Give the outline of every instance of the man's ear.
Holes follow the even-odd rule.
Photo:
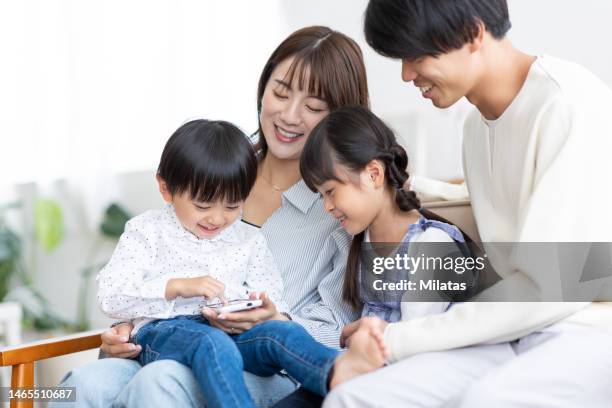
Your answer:
[[[165,202],[170,203],[172,202],[172,195],[169,191],[167,185],[167,183],[161,178],[159,174],[157,174],[156,177],[157,183],[158,181],[159,190]]]
[[[385,187],[385,168],[383,164],[378,160],[373,160],[367,163],[362,173],[366,176],[366,181],[371,185],[376,188]]]
[[[478,31],[476,35],[473,40],[469,43],[469,50],[472,54],[473,53],[480,50],[483,44],[483,42],[485,38],[486,28],[483,22],[479,20],[478,21],[477,23]]]

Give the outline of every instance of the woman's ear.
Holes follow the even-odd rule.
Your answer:
[[[385,186],[385,169],[383,164],[378,160],[373,160],[367,163],[362,173],[366,178],[366,182],[376,188],[380,188]]]
[[[169,191],[167,185],[167,183],[161,178],[159,174],[157,174],[156,177],[157,183],[158,181],[159,190],[165,202],[170,203],[172,202],[172,195]]]

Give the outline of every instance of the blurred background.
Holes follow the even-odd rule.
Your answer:
[[[400,62],[383,58],[366,46],[361,25],[367,0],[236,0],[232,1],[80,0],[17,0],[0,2],[0,41],[3,59],[0,68],[0,297],[0,331],[5,343],[108,325],[110,321],[97,310],[94,276],[111,254],[126,218],[162,204],[153,176],[164,142],[179,125],[192,117],[231,120],[249,134],[257,129],[256,92],[258,77],[269,54],[290,32],[307,25],[327,25],[354,38],[362,47],[367,67],[373,110],[389,122],[407,148],[413,173],[440,180],[462,178],[460,150],[462,122],[470,106],[464,101],[445,111],[432,108],[415,87],[400,80]],[[509,0],[512,28],[508,36],[517,45],[531,54],[550,54],[583,64],[612,87],[612,56],[604,39],[612,37],[612,2],[598,0]]]

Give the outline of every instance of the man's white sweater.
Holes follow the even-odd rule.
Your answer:
[[[488,121],[475,109],[465,121],[463,155],[464,171],[479,232],[483,242],[612,242],[612,90],[582,66],[544,55],[533,63],[522,89],[502,115],[494,121]],[[390,324],[385,333],[385,339],[391,351],[391,362],[419,353],[514,340],[548,325],[561,321],[612,327],[612,304],[583,302],[548,303],[524,302],[474,302],[457,304],[445,313]],[[537,293],[543,289],[544,280],[536,267],[530,265],[528,257],[514,256],[506,260],[507,269],[502,268],[503,283]],[[609,283],[609,278],[593,283],[599,287]]]

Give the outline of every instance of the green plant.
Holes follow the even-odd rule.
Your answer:
[[[23,247],[23,243],[19,235],[15,232],[6,224],[5,213],[11,209],[20,207],[20,203],[12,203],[0,207],[0,300],[6,296],[9,290],[9,284],[14,274],[20,270],[20,265]]]
[[[27,270],[23,257],[24,242],[21,236],[7,225],[5,215],[7,211],[22,208],[21,203],[17,202],[0,207],[0,300],[11,300],[20,303],[24,312],[24,326],[41,330],[61,327],[65,328],[70,326],[70,323],[52,311],[46,298],[34,287],[32,275]],[[36,200],[34,219],[36,239],[48,253],[57,247],[63,239],[63,221],[60,206],[55,200]],[[20,285],[10,290],[10,284],[13,279],[19,280]],[[30,267],[34,267],[36,258],[33,256]]]
[[[118,239],[123,232],[127,221],[131,218],[128,212],[115,202],[109,205],[105,211],[99,230],[100,234],[96,236],[90,247],[86,260],[86,267],[81,270],[81,281],[77,302],[77,322],[70,322],[60,316],[52,310],[48,301],[34,286],[32,274],[27,271],[36,269],[36,255],[29,260],[29,268],[25,267],[23,238],[6,223],[5,213],[10,210],[22,209],[21,203],[10,203],[0,207],[0,300],[11,300],[20,303],[24,311],[24,325],[39,330],[46,330],[58,328],[68,331],[80,331],[89,329],[88,289],[92,275],[101,269],[106,263],[94,263],[104,238]],[[51,252],[60,245],[64,238],[63,218],[61,208],[57,201],[39,198],[34,204],[34,239],[47,252]],[[21,284],[10,290],[11,280],[17,279]]]
[[[58,202],[54,200],[44,199],[37,199],[34,208],[35,229],[36,239],[45,251],[50,252],[56,248],[64,239],[64,235],[63,218],[61,208]]]

